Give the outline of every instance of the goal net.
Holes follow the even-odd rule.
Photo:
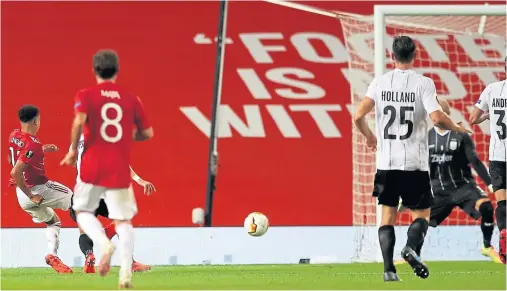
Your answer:
[[[418,49],[415,64],[415,70],[433,79],[435,83],[439,97],[448,100],[452,108],[451,118],[458,121],[466,121],[478,97],[487,84],[505,78],[503,58],[505,54],[506,20],[505,16],[386,16],[385,21],[386,28],[385,53],[387,69],[394,67],[391,58],[390,45],[394,36],[405,35],[413,37],[417,44]],[[375,154],[366,148],[365,140],[357,129],[353,128],[353,223],[356,227],[356,240],[357,244],[354,259],[358,261],[371,261],[378,260],[377,247],[377,202],[371,196],[375,171]],[[374,75],[374,32],[373,16],[361,16],[341,15],[340,19],[349,56],[349,66],[352,71],[351,98],[353,104],[357,104],[363,97]],[[446,258],[449,251],[465,253],[478,251],[482,241],[480,227],[475,228],[477,236],[469,240],[453,241],[446,232],[451,228],[430,228],[426,244],[436,244],[442,254],[431,254],[435,258]],[[486,162],[488,158],[489,124],[474,127],[473,137],[481,159]],[[478,225],[477,221],[471,219],[464,213],[456,209],[442,225]],[[400,213],[397,221],[398,225],[405,226],[411,223],[410,213]],[[407,228],[401,227],[397,229],[397,240],[402,241]],[[370,125],[374,124],[374,113],[369,116]],[[480,186],[485,189],[485,185],[478,180]]]

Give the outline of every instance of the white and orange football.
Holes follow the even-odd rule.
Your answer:
[[[247,231],[249,235],[257,237],[264,235],[267,231],[269,227],[269,223],[268,219],[263,213],[257,212],[253,212],[247,216],[244,222],[244,226]]]

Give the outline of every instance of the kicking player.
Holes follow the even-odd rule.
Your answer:
[[[46,232],[46,238],[48,243],[49,253],[45,258],[46,263],[52,267],[57,273],[72,273],[72,270],[60,260],[57,254],[61,224],[60,220],[54,209],[69,210],[72,191],[62,184],[52,181],[47,178],[44,166],[44,153],[57,151],[59,149],[54,145],[42,145],[36,136],[40,126],[40,112],[37,107],[30,105],[23,105],[18,112],[18,116],[21,123],[21,129],[16,129],[9,135],[9,157],[12,167],[10,185],[16,185],[16,192],[19,204],[24,211],[31,215],[34,223],[44,223],[47,225]]]
[[[355,114],[354,123],[366,139],[366,145],[371,149],[377,151],[377,170],[375,178],[373,196],[377,197],[382,209],[381,226],[378,231],[380,245],[384,261],[384,281],[399,281],[393,259],[395,236],[394,226],[396,219],[398,202],[400,197],[404,206],[412,210],[413,221],[408,230],[406,244],[401,253],[404,260],[408,262],[418,277],[425,278],[429,277],[429,271],[415,251],[424,240],[428,227],[430,215],[430,207],[433,199],[428,164],[428,136],[426,116],[429,115],[434,124],[445,129],[463,133],[467,130],[453,122],[442,110],[438,102],[435,85],[431,79],[418,74],[411,69],[415,57],[416,45],[409,36],[399,36],[394,39],[392,46],[395,69],[373,80],[368,89]],[[365,117],[375,106],[376,135],[374,135],[368,126]]]
[[[95,257],[93,251],[93,241],[80,229],[79,245],[82,252],[85,256],[85,263],[83,269],[83,273],[95,273]],[[146,195],[150,195],[157,190],[151,182],[141,179],[131,168],[131,176],[134,181],[144,188],[144,192]],[[109,212],[106,203],[101,198],[98,209],[94,212],[95,216],[100,216],[108,218]],[[140,263],[133,260],[132,267],[132,272],[142,272],[151,270],[151,266]],[[116,235],[115,224],[112,222],[104,228],[105,233],[108,239],[112,239]],[[70,213],[71,218],[76,222],[77,222],[75,211],[71,208]],[[82,149],[81,141],[78,149],[81,154]],[[77,164],[79,164],[79,155]],[[78,170],[79,166],[77,166]]]
[[[434,201],[431,209],[430,226],[436,227],[447,218],[455,207],[459,207],[469,215],[476,220],[482,217],[480,227],[483,234],[483,246],[481,250],[481,254],[490,258],[495,262],[500,263],[500,257],[491,244],[491,240],[494,228],[494,212],[492,202],[477,185],[469,165],[470,163],[487,186],[492,190],[491,179],[486,168],[478,156],[473,142],[468,134],[444,130],[437,126],[429,131],[429,148],[430,154],[429,158],[431,181],[434,194]],[[450,115],[450,108],[448,102],[444,100],[438,101],[446,114]],[[420,244],[417,251],[420,256]]]
[[[470,117],[470,123],[475,124],[480,123],[487,119],[490,119],[490,135],[489,156],[490,164],[489,172],[491,176],[494,194],[497,201],[496,216],[497,225],[500,232],[499,251],[500,258],[505,265],[506,261],[507,244],[506,219],[506,187],[507,147],[506,143],[507,135],[507,122],[506,118],[507,112],[507,89],[506,80],[495,82],[487,86],[480,96]],[[506,65],[505,69],[507,70],[507,56],[505,60]]]
[[[119,67],[118,56],[113,50],[101,50],[93,56],[93,68],[98,84],[77,92],[74,105],[76,114],[72,127],[71,140],[71,148],[60,164],[75,165],[78,154],[78,146],[81,133],[84,137],[83,152],[79,172],[79,179],[76,185],[73,205],[79,227],[91,238],[94,243],[102,245],[104,252],[98,267],[99,273],[104,276],[109,272],[111,258],[115,250],[115,246],[105,234],[100,223],[95,214],[103,197],[108,209],[110,218],[114,220],[117,234],[118,232],[121,261],[120,265],[119,282],[120,288],[132,288],[132,259],[134,239],[134,232],[131,220],[137,212],[137,206],[131,186],[130,165],[130,151],[132,140],[139,141],[147,140],[153,138],[153,129],[148,123],[142,103],[138,97],[124,90],[115,83]]]

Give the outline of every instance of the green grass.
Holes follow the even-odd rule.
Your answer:
[[[382,277],[382,264],[345,264],[323,265],[247,265],[209,266],[157,266],[147,273],[134,273],[134,289],[251,289],[364,289],[446,290],[506,290],[506,270],[505,265],[488,262],[427,262],[430,269],[430,277],[424,280],[417,277],[413,274],[407,265],[401,265],[397,267],[402,282],[384,283]],[[75,273],[66,275],[57,274],[51,268],[20,268],[16,269],[1,269],[1,289],[30,289],[45,290],[72,289],[76,290],[111,289],[117,289],[118,270],[116,267],[105,279],[97,274],[82,274],[79,268],[74,269]]]

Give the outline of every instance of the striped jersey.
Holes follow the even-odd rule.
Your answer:
[[[441,108],[438,102],[434,82],[430,79],[411,70],[405,70],[395,69],[373,80],[367,90],[366,97],[370,98],[375,102],[377,147],[376,164],[378,170],[428,171],[428,132],[427,115]]]
[[[507,94],[506,81],[494,82],[487,86],[480,96],[475,106],[480,109],[490,114],[490,132],[489,161],[500,161],[505,162],[507,154],[506,140],[507,136],[507,121],[506,117],[507,107]]]
[[[478,156],[473,142],[471,138],[468,134],[455,132],[447,130],[440,132],[434,128],[429,131],[428,139],[429,149],[429,160],[432,189],[437,193],[442,191],[455,189],[467,184],[475,184],[475,180],[472,174],[471,165],[487,186],[490,185],[491,181],[488,171]]]

